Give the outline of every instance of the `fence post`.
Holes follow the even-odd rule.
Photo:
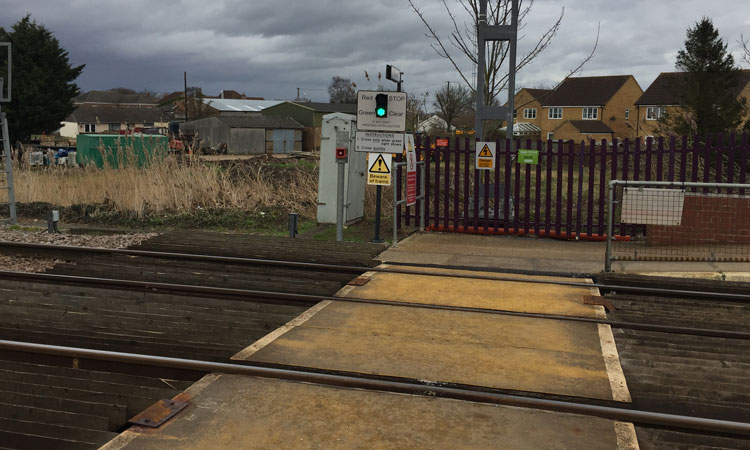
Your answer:
[[[399,199],[398,190],[395,185],[400,182],[400,176],[394,180],[393,199],[393,237],[392,248],[397,247],[398,235],[398,230],[399,222],[397,217],[399,208]],[[392,172],[400,173],[401,163],[395,161],[393,169],[397,169]]]
[[[607,236],[606,243],[605,266],[605,272],[611,272],[611,258],[613,233],[614,199],[614,192],[617,182],[616,180],[611,180],[609,184],[608,216],[607,223]]]
[[[428,163],[427,160],[423,161],[421,166],[422,174],[420,182],[421,204],[420,213],[420,232],[424,232],[425,226],[425,206],[427,202],[427,199],[425,191],[426,169]]]

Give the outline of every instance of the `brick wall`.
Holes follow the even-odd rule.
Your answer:
[[[750,245],[750,197],[694,196],[686,193],[685,198],[681,226],[647,225],[647,240],[649,245],[691,245],[714,244],[739,244]]]

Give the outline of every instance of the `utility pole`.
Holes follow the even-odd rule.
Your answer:
[[[0,201],[0,206],[8,206],[9,216],[7,219],[0,219],[0,223],[5,220],[9,221],[11,225],[15,225],[17,221],[14,183],[10,139],[7,119],[5,113],[0,110],[0,190],[7,190],[7,202]],[[12,89],[12,54],[10,42],[0,42],[0,48],[5,48],[7,52],[7,90],[7,95],[5,95],[5,81],[4,77],[0,76],[0,103],[8,103],[11,101]],[[4,75],[1,71],[0,75]]]
[[[477,60],[475,126],[475,137],[477,141],[484,141],[483,126],[483,120],[501,120],[505,116],[507,121],[506,136],[511,144],[508,150],[512,152],[513,146],[513,122],[514,100],[518,14],[518,0],[511,0],[511,25],[487,25],[487,0],[479,0],[480,8],[477,26],[477,43],[478,51]],[[508,41],[509,49],[508,94],[507,107],[501,106],[485,105],[485,99],[486,41]],[[484,191],[480,177],[479,184],[479,197],[482,198]],[[494,183],[500,183],[496,179]]]
[[[184,75],[184,100],[185,118],[185,122],[188,122],[188,103],[187,82],[187,75],[185,70]]]
[[[514,94],[515,86],[517,29],[518,21],[518,0],[512,0],[511,19],[511,25],[487,25],[487,0],[480,0],[480,10],[477,27],[477,42],[478,52],[477,65],[475,135],[479,140],[484,139],[483,132],[483,120],[501,119],[505,116],[508,124],[506,135],[511,141],[512,146],[513,128]],[[509,41],[509,63],[508,96],[507,107],[485,105],[485,92],[486,48],[486,41]]]
[[[380,236],[381,214],[382,192],[382,186],[377,184],[376,190],[375,235],[371,242],[376,243],[381,243],[385,241]],[[390,65],[386,65],[386,79],[396,82],[397,88],[397,92],[402,92],[402,78],[403,72],[396,68]],[[393,187],[395,190],[397,181],[394,181],[394,186]]]

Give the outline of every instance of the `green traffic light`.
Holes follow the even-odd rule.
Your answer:
[[[380,117],[385,117],[386,113],[386,112],[385,108],[379,107],[381,108],[377,108],[376,113],[377,116]]]

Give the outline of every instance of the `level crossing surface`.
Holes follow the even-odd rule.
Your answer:
[[[326,300],[239,352],[234,359],[272,365],[310,368],[323,371],[340,371],[378,377],[399,377],[430,383],[455,385],[627,406],[630,398],[608,325],[461,311],[437,310],[373,304],[361,304]],[[553,448],[638,449],[632,424],[585,416],[449,399],[360,390],[278,380],[211,374],[188,390],[192,406],[157,430],[144,431],[136,425],[108,444],[107,449],[162,448],[168,442],[183,448],[204,448],[213,442],[222,448],[319,448]],[[338,292],[339,296],[463,306],[588,317],[604,317],[602,306],[584,304],[584,297],[593,293],[591,288],[527,283],[529,277],[518,275],[518,281],[473,280],[450,277],[461,272],[442,270],[444,277],[369,272]]]

